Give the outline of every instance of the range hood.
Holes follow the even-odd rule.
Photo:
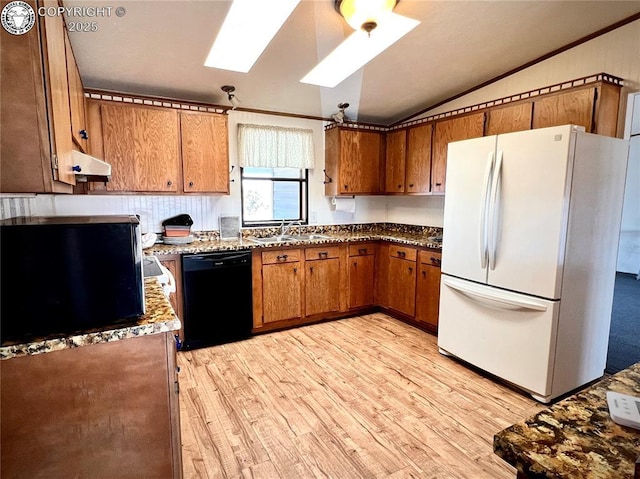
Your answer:
[[[108,182],[111,175],[111,165],[92,156],[73,150],[72,153],[73,165],[72,169],[76,176],[76,180],[80,182],[96,181],[101,182]]]

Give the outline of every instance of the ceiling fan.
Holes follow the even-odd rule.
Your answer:
[[[418,25],[420,21],[392,13],[399,0],[334,0],[335,9],[355,31],[299,81],[304,83],[333,88],[362,67]],[[204,66],[247,73],[301,0],[234,0],[205,62]]]

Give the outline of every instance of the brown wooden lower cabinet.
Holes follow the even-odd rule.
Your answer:
[[[416,261],[395,257],[389,257],[389,263],[388,304],[390,308],[411,317],[415,316],[415,307],[416,267]]]
[[[415,320],[423,324],[433,331],[437,331],[439,311],[440,285],[441,271],[440,267],[441,257],[440,253],[425,251],[420,251],[418,257],[418,270],[416,290],[416,309]]]
[[[309,316],[317,314],[339,311],[340,307],[340,258],[330,258],[328,259],[322,259],[306,262],[305,270],[306,280],[306,303],[305,314]]]
[[[268,323],[298,318],[302,317],[303,272],[300,257],[300,250],[281,250],[262,252],[262,303],[263,307],[262,316],[263,323]]]
[[[1,393],[1,477],[22,478],[46,477],[50,478],[81,477],[182,478],[177,371],[173,333],[162,333],[0,361]]]
[[[348,270],[349,280],[349,296],[348,307],[351,309],[374,305],[375,281],[375,245],[370,244],[355,244],[349,246]]]

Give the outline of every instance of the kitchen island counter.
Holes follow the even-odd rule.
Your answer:
[[[526,420],[513,425],[494,436],[494,452],[517,469],[519,479],[557,478],[602,479],[633,479],[635,463],[640,453],[640,431],[614,423],[610,417],[605,394],[609,390],[632,396],[640,396],[640,362],[630,367],[610,377],[604,379],[580,392],[561,401]]]
[[[29,355],[34,355],[78,347],[93,344],[110,342],[147,335],[176,331],[181,328],[181,322],[176,316],[168,300],[164,294],[162,287],[156,278],[147,278],[144,285],[145,293],[145,307],[146,313],[141,317],[118,325],[85,331],[58,338],[36,339],[27,343],[5,344],[0,348],[0,360],[4,360]]]

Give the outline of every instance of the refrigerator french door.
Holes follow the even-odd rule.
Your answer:
[[[583,133],[580,127],[568,125],[449,143],[446,175],[447,185],[443,231],[442,273],[438,345],[443,353],[453,355],[527,391],[537,399],[545,402],[602,375],[604,371],[615,266],[615,246],[608,251],[603,246],[617,244],[625,168],[625,141]]]

